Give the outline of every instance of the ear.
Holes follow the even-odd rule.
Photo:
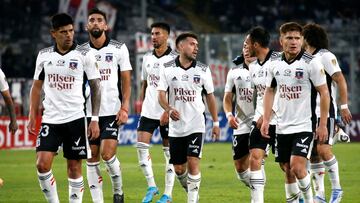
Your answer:
[[[280,34],[279,41],[279,42],[282,47],[283,43],[282,40],[282,36]]]
[[[104,31],[107,31],[108,29],[108,25],[106,24],[104,28]]]
[[[55,30],[51,29],[50,32],[50,33],[53,39],[54,38],[55,40],[55,32],[56,34]]]

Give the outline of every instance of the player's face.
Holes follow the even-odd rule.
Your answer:
[[[96,14],[92,14],[88,17],[88,21],[87,28],[88,32],[95,38],[98,38],[108,29],[106,21],[102,15],[100,14],[98,14],[94,13]]]
[[[74,33],[74,29],[72,24],[71,24],[64,26],[60,27],[56,30],[52,30],[51,33],[52,37],[54,38],[57,45],[57,46],[63,50],[68,50],[73,44]]]
[[[243,49],[243,54],[244,52],[245,44],[249,55],[248,57],[255,57],[256,55],[254,44],[252,42],[249,35],[247,35],[246,40],[245,38]]]
[[[249,47],[248,41],[249,43],[248,38],[248,36],[244,42],[242,51],[244,56],[245,61],[249,63],[254,62],[252,61],[256,60],[256,57],[253,57],[250,52],[250,48],[251,44]]]
[[[164,29],[156,27],[153,27],[151,31],[151,37],[152,43],[155,49],[157,49],[161,47],[162,46],[167,45],[168,33]]]
[[[195,60],[198,52],[198,42],[195,38],[189,37],[186,38],[186,39],[181,42],[180,47],[180,53],[184,56],[189,60]]]
[[[280,43],[282,47],[285,54],[290,56],[291,57],[296,56],[301,50],[301,49],[303,42],[303,38],[299,31],[290,31],[280,35]]]

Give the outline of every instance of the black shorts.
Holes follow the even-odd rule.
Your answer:
[[[264,150],[267,154],[270,148],[268,147],[271,147],[272,151],[273,155],[275,151],[275,144],[276,130],[276,126],[274,125],[269,125],[269,132],[270,138],[266,138],[261,135],[261,131],[256,126],[256,122],[252,122],[252,123],[249,140],[249,149],[253,149],[256,148]]]
[[[152,119],[142,116],[141,116],[139,120],[137,131],[143,131],[153,134],[154,130],[159,127],[161,137],[163,138],[161,139],[167,139],[169,138],[168,133],[169,129],[169,125],[161,126],[160,125],[160,120]]]
[[[335,132],[335,118],[328,118],[327,121],[328,136],[326,142],[325,140],[324,144],[333,145],[336,141],[334,140]],[[317,147],[317,140],[314,140],[314,145],[311,156],[318,156]],[[318,118],[318,121],[316,125],[317,126],[320,120],[320,118]],[[314,133],[316,133],[316,129],[315,127]]]
[[[64,157],[68,159],[74,159],[74,160],[90,158],[91,154],[89,150],[90,150],[87,137],[86,128],[87,123],[85,118],[81,118],[70,122],[62,124],[54,124],[42,123],[37,140],[36,145],[36,151],[44,151],[57,152],[61,144],[63,148]]]
[[[234,135],[233,136],[232,146],[233,154],[233,160],[237,160],[240,159],[248,154],[249,154],[249,133],[244,134]]]
[[[170,153],[170,163],[174,164],[175,165],[179,165],[183,164],[187,162],[187,156],[196,157],[201,158],[202,152],[202,146],[204,141],[203,138],[203,133],[194,133],[184,137],[169,137]]]
[[[309,160],[313,145],[313,133],[311,132],[299,132],[301,133],[287,134],[277,134],[276,136],[275,149],[275,160],[276,162],[285,163],[290,162],[290,157],[293,155],[301,156],[307,158]]]
[[[118,139],[119,127],[116,122],[116,116],[114,115],[112,116],[103,116],[99,117],[99,121],[100,135],[97,139],[93,140],[89,140],[90,145],[97,145],[99,146],[101,142],[101,140],[106,139],[112,139],[116,140]],[[88,123],[90,123],[91,119],[89,116],[87,119]]]

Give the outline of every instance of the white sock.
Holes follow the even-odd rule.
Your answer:
[[[313,203],[313,196],[312,192],[311,185],[310,175],[308,174],[302,179],[298,179],[298,182],[299,188],[301,191],[303,195],[304,201],[306,203]]]
[[[52,173],[52,169],[48,172],[43,173],[37,172],[38,176],[38,178],[41,189],[45,196],[46,200],[50,203],[59,203],[59,200],[57,190],[56,181]]]
[[[95,203],[103,203],[103,195],[102,186],[103,184],[99,166],[101,164],[98,162],[87,162],[87,178],[90,191],[92,197],[92,201]]]
[[[266,179],[265,164],[265,159],[262,159],[262,163],[261,168],[262,174],[263,172],[264,186],[266,183]]]
[[[120,167],[120,163],[115,154],[112,158],[107,161],[105,161],[105,164],[110,177],[111,177],[112,186],[113,192],[113,194],[118,194],[122,195],[123,194],[122,187],[122,176]]]
[[[265,184],[262,170],[258,170],[256,171],[250,171],[250,184],[252,188],[251,193],[252,201],[255,203],[263,203],[264,201],[264,197],[263,192],[264,194],[264,188]]]
[[[325,166],[323,162],[318,162],[320,163],[311,163],[311,170],[310,168],[311,173],[313,186],[315,193],[315,195],[325,199],[325,189],[324,184],[325,170]]]
[[[286,201],[288,203],[298,203],[298,202],[300,195],[301,192],[299,188],[297,183],[296,182],[294,183],[288,183],[290,184],[285,183],[285,187]]]
[[[164,154],[165,160],[165,187],[164,194],[165,194],[171,197],[172,196],[172,192],[174,184],[175,176],[175,172],[173,164],[171,164],[169,163],[170,157],[169,147],[163,147]]]
[[[80,178],[74,179],[68,178],[69,184],[69,203],[81,203],[82,201],[84,191],[84,187],[83,178],[82,175]]]
[[[326,161],[324,161],[324,164],[328,172],[330,181],[331,181],[332,189],[341,189],[340,182],[339,173],[338,164],[337,160],[335,156],[333,156],[330,160]]]
[[[148,187],[156,187],[156,185],[152,168],[152,161],[149,152],[149,144],[141,142],[137,142],[137,149],[139,164],[147,181]]]
[[[250,187],[250,170],[248,167],[248,169],[242,172],[237,172],[237,176],[239,180],[245,184],[245,186]]]
[[[196,203],[198,202],[198,198],[200,186],[201,180],[201,173],[200,173],[196,175],[194,175],[188,174],[188,179],[187,183],[188,189],[188,203]]]
[[[188,189],[187,184],[188,171],[185,171],[183,174],[179,175],[177,175],[177,179],[178,179],[181,185],[187,193]]]

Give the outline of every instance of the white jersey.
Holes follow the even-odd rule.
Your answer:
[[[314,56],[319,58],[321,62],[323,65],[326,75],[328,88],[330,96],[330,103],[329,114],[328,116],[332,118],[337,118],[337,105],[336,100],[337,96],[336,87],[336,82],[332,80],[332,75],[336,73],[337,72],[341,72],[336,56],[328,50],[326,49],[315,50]],[[317,117],[320,117],[320,96],[321,95],[317,94],[316,103],[316,113]]]
[[[256,89],[257,96],[256,97],[256,102],[255,113],[253,121],[257,122],[260,117],[264,115],[263,101],[266,85],[266,77],[268,69],[267,66],[268,66],[270,62],[270,58],[273,57],[273,58],[279,56],[280,54],[279,52],[269,51],[265,59],[262,63],[258,60],[256,60],[253,62],[249,64],[249,68],[251,80],[253,84]],[[276,121],[275,116],[273,113],[272,116],[270,123],[272,125],[276,125]],[[276,105],[277,97],[275,97],[275,99],[273,108],[274,112],[276,110],[275,105]]]
[[[1,92],[5,91],[9,89],[9,86],[6,80],[6,77],[3,71],[0,69],[0,90]]]
[[[278,102],[278,106],[276,110],[277,122],[276,133],[281,134],[289,134],[303,132],[312,132],[312,123],[311,119],[312,115],[311,100],[311,81],[315,87],[326,84],[326,79],[323,67],[318,59],[305,52],[301,51],[295,59],[291,62],[287,62],[283,54],[279,56],[272,58],[269,67],[266,82],[266,86],[270,88],[273,78],[275,78],[277,83]]]
[[[104,45],[98,49],[90,42],[84,43],[81,47],[90,48],[94,54],[98,65],[101,77],[101,102],[100,107],[99,116],[109,116],[117,114],[121,107],[120,92],[119,87],[120,89],[121,75],[120,71],[127,71],[132,70],[129,58],[129,52],[125,44],[109,38],[106,38]],[[88,117],[92,115],[91,100],[91,95],[86,100],[86,114]]]
[[[141,80],[147,82],[147,86],[144,100],[142,106],[141,116],[143,116],[152,119],[159,120],[163,112],[164,112],[158,101],[158,93],[157,88],[160,78],[160,68],[163,67],[163,64],[170,61],[174,59],[178,54],[169,47],[163,55],[159,57],[156,56],[155,51],[149,52],[144,55],[143,59],[141,76]]]
[[[45,95],[43,102],[44,111],[42,118],[42,123],[60,124],[72,121],[85,116],[84,107],[85,100],[83,92],[84,78],[85,73],[89,80],[93,79],[100,78],[99,71],[93,53],[88,49],[77,46],[74,44],[66,54],[60,54],[57,50],[56,46],[42,49],[37,56],[35,73],[33,79],[36,80],[43,80],[43,87]]]
[[[164,64],[164,68],[160,69],[160,78],[158,90],[168,91],[169,104],[180,113],[180,120],[176,121],[170,119],[169,124],[169,137],[182,137],[187,136],[193,133],[205,133],[205,118],[204,114],[205,110],[205,106],[203,102],[202,93],[204,91],[208,94],[213,93],[214,91],[213,81],[209,67],[195,60],[188,69],[184,69],[180,64],[178,56],[176,59]]]
[[[234,135],[246,134],[250,132],[250,128],[254,114],[253,97],[254,90],[252,86],[250,78],[250,74],[248,68],[245,64],[241,64],[231,69],[228,73],[225,88],[225,92],[231,93],[235,93],[236,96],[235,115],[239,123],[238,129],[234,129]]]

